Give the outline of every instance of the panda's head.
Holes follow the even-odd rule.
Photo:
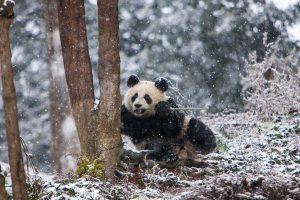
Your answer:
[[[125,105],[128,111],[134,115],[134,116],[144,118],[152,116],[155,114],[155,107],[159,101],[166,101],[169,97],[166,96],[165,92],[168,88],[168,84],[166,78],[156,78],[155,82],[149,81],[143,81],[139,80],[138,76],[132,74],[127,81],[127,85],[129,88],[125,95],[124,100]]]

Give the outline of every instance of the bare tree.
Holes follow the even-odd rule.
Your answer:
[[[0,64],[1,75],[3,91],[3,99],[5,118],[5,124],[7,135],[9,160],[13,191],[13,198],[16,200],[25,199],[29,199],[26,190],[26,180],[23,161],[22,157],[22,153],[20,141],[20,137],[18,121],[17,104],[16,94],[13,79],[13,72],[11,60],[11,52],[9,38],[9,28],[11,24],[13,17],[13,9],[14,1],[6,1],[0,0]]]
[[[50,84],[49,87],[50,111],[50,117],[52,133],[51,146],[52,163],[56,172],[60,173],[62,170],[60,159],[63,155],[63,151],[66,144],[61,145],[63,140],[62,133],[62,126],[64,121],[70,114],[70,105],[69,98],[65,76],[62,54],[61,47],[59,31],[58,15],[57,10],[57,0],[43,0],[43,7],[45,23],[46,34],[47,54],[47,58]]]
[[[100,93],[101,97],[100,102],[100,109],[92,111],[94,102],[94,91],[92,83],[92,72],[88,49],[88,45],[86,33],[84,2],[83,0],[65,0],[67,1],[58,0],[59,10],[59,23],[64,62],[65,69],[71,104],[72,111],[75,121],[81,146],[81,154],[91,160],[98,159],[104,164],[103,172],[106,177],[113,177],[113,168],[116,164],[120,145],[120,109],[121,99],[119,90],[120,76],[120,70],[118,30],[118,4],[117,0],[98,2],[99,12],[100,38],[100,49],[99,53],[100,61],[100,71],[99,75],[100,83]]]

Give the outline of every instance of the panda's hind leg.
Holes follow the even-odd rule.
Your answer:
[[[171,146],[165,144],[155,143],[150,143],[148,144],[147,144],[145,149],[151,151],[151,153],[147,155],[147,158],[151,160],[157,161],[174,162],[178,159],[177,155],[175,155],[173,151]]]
[[[188,141],[192,143],[191,144],[195,145],[196,149],[202,154],[207,154],[211,152],[215,149],[216,145],[216,139],[214,134],[204,123],[199,120],[195,118],[191,118],[189,122],[188,129],[187,128],[186,134]]]

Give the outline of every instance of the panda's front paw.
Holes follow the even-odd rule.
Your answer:
[[[155,109],[157,117],[158,116],[165,116],[169,114],[167,113],[169,113],[171,109],[170,110],[170,105],[169,103],[165,101],[162,101],[157,104]]]

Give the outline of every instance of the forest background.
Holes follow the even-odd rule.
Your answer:
[[[288,7],[279,7],[268,1],[247,0],[243,1],[218,1],[194,0],[188,1],[172,0],[161,1],[149,0],[144,1],[134,0],[129,1],[121,0],[119,4],[121,59],[121,94],[125,92],[125,81],[129,75],[135,73],[145,79],[153,79],[160,76],[164,76],[172,82],[175,89],[170,95],[178,97],[178,101],[184,106],[201,107],[207,107],[209,112],[215,113],[226,110],[239,111],[244,111],[241,78],[245,73],[247,65],[245,63],[251,53],[256,52],[256,61],[260,62],[264,59],[267,48],[265,44],[278,41],[278,57],[285,57],[293,53],[295,62],[291,62],[291,68],[297,68],[299,57],[299,40],[294,37],[296,28],[299,22],[300,3],[296,2]],[[51,133],[49,109],[49,87],[45,35],[45,25],[41,1],[17,0],[14,8],[16,15],[11,28],[11,44],[18,102],[20,129],[22,137],[28,146],[30,152],[34,152],[34,160],[40,169],[46,171],[51,169],[50,162],[50,147]],[[96,1],[86,1],[86,18],[90,55],[95,74],[97,74],[98,58],[98,35],[97,10]],[[2,100],[0,97],[0,160],[7,163],[7,153]],[[94,79],[94,87],[99,88],[96,75]],[[95,94],[99,98],[100,94]]]

